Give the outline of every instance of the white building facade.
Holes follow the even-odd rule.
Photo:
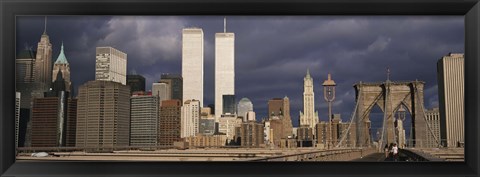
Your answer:
[[[203,30],[199,28],[185,28],[182,32],[182,66],[183,88],[183,102],[194,99],[200,101],[200,104],[203,108],[204,70],[204,41]]]
[[[217,122],[223,112],[223,95],[235,95],[235,60],[234,45],[235,37],[234,33],[227,33],[225,30],[224,33],[216,33],[215,38],[215,115]]]
[[[160,97],[160,101],[169,100],[171,99],[171,95],[169,90],[170,88],[168,84],[166,83],[153,83],[152,86],[152,95],[154,96],[158,96]]]
[[[224,133],[226,134],[228,139],[231,140],[233,140],[235,135],[235,127],[240,127],[242,122],[242,119],[238,119],[237,116],[233,115],[222,115],[221,119],[220,117],[219,120],[219,132]]]
[[[183,105],[181,109],[181,136],[182,138],[187,137],[196,136],[199,131],[200,113],[201,112],[200,101],[198,100],[187,100]]]
[[[439,99],[440,116],[441,124],[441,138],[445,146],[450,147],[454,147],[464,143],[464,136],[465,132],[464,125],[465,120],[464,115],[464,54],[460,53],[450,53],[437,62]]]
[[[112,47],[96,47],[96,72],[95,79],[98,80],[108,81],[112,81],[126,85],[127,65],[127,54],[123,52]]]

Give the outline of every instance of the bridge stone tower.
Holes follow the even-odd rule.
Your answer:
[[[394,116],[397,110],[403,105],[411,115],[412,123],[412,131],[413,143],[415,147],[423,147],[425,143],[427,132],[427,126],[425,121],[424,108],[424,81],[410,81],[394,82],[387,80],[386,82],[378,83],[365,83],[361,82],[354,85],[356,93],[356,100],[358,104],[356,115],[357,146],[362,147],[367,147],[371,145],[370,132],[370,113],[373,107],[377,104],[384,114],[384,122],[385,132],[381,146],[383,147],[386,143],[391,143],[395,142]]]

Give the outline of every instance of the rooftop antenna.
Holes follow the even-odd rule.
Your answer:
[[[387,68],[387,80],[389,80],[390,76],[390,70],[388,66]]]
[[[224,33],[226,33],[226,15],[224,18]]]
[[[44,33],[42,34],[46,34],[47,20],[47,16],[45,16],[44,23]]]

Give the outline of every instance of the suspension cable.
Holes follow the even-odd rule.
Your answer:
[[[379,151],[382,149],[384,141],[385,128],[387,116],[388,115],[387,110],[387,103],[389,103],[388,99],[389,91],[389,83],[388,79],[385,84],[386,84],[385,94],[384,111],[384,115],[382,128],[382,132],[380,140],[378,144],[378,147]]]
[[[336,148],[340,147],[340,146],[343,142],[347,136],[347,133],[349,133],[351,126],[355,118],[355,117],[359,103],[360,97],[362,95],[361,93],[357,99],[355,107],[351,117],[349,125],[347,129],[343,131],[342,132],[342,136],[339,143],[337,143]],[[359,87],[359,93],[360,91],[361,87],[360,89]]]
[[[351,126],[355,118],[356,113],[358,109],[357,109],[359,104],[360,96],[363,94],[359,94],[358,99],[357,97],[357,102],[353,113],[352,114],[352,118],[350,119],[350,123],[347,129],[343,131],[342,132],[342,136],[341,140],[337,145],[336,147],[339,147],[343,142],[351,128]],[[367,114],[373,106],[380,98],[382,94],[383,93],[379,93],[376,97],[374,101],[369,105],[362,116],[361,115],[360,121],[361,121],[365,118]],[[361,87],[359,87],[359,91],[357,92],[361,93]]]
[[[427,127],[434,138],[438,146],[441,147],[441,145],[436,136],[433,132],[431,128],[429,123],[426,118],[426,114],[424,106],[424,104],[421,104],[422,111],[424,114],[423,119],[424,117],[425,122],[427,125]],[[419,98],[417,84],[415,84],[415,91],[417,96],[417,100]],[[416,139],[418,139],[417,137]]]

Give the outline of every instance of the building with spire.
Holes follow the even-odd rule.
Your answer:
[[[66,91],[70,92],[71,95],[73,95],[72,85],[70,77],[70,69],[68,61],[64,51],[64,46],[63,42],[62,42],[60,54],[58,56],[53,66],[52,76],[57,76],[57,73],[60,72],[62,73],[63,80],[64,78]],[[58,77],[52,77],[52,82],[55,82]]]
[[[304,78],[304,84],[303,101],[303,105],[304,111],[300,113],[300,126],[307,126],[314,130],[316,125],[319,122],[318,111],[313,110],[315,109],[314,99],[313,79],[310,74],[309,69],[307,69],[307,73],[305,77]]]
[[[217,123],[223,112],[223,95],[235,95],[235,54],[234,50],[235,34],[233,33],[227,33],[226,26],[226,19],[224,19],[224,33],[215,33],[215,116]]]
[[[49,37],[46,32],[47,23],[46,16],[45,19],[45,25],[43,34],[42,34],[39,42],[38,43],[36,56],[35,67],[35,81],[43,83],[48,87],[50,84],[52,80],[52,45],[50,42]]]

